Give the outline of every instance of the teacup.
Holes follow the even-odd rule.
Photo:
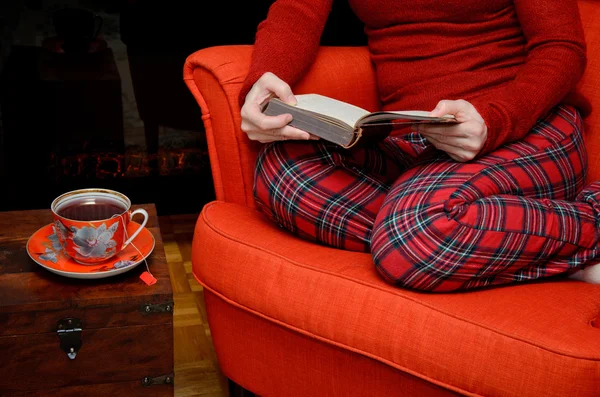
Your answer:
[[[56,233],[63,252],[78,263],[91,265],[99,263],[111,258],[130,244],[144,227],[148,220],[148,213],[143,209],[137,209],[131,212],[131,201],[126,195],[113,190],[97,188],[75,190],[64,193],[53,200],[51,207]],[[133,234],[127,235],[127,228],[132,217],[137,214],[142,214],[144,217],[143,221]]]

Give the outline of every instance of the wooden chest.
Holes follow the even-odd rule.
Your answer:
[[[155,247],[148,259],[148,267],[158,282],[150,287],[140,280],[139,275],[147,269],[143,262],[128,272],[103,279],[85,280],[69,278],[50,272],[32,260],[26,250],[27,241],[32,234],[52,221],[50,210],[0,212],[0,375],[0,397],[31,396],[102,396],[173,396],[174,386],[173,315],[173,295],[155,207],[150,204],[138,206],[146,209],[150,216],[146,226],[155,238]]]

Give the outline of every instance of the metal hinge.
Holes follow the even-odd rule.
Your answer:
[[[67,355],[70,359],[74,359],[82,345],[81,335],[82,329],[82,320],[75,318],[65,318],[58,321],[57,326],[57,331],[60,341],[60,348],[67,353]]]
[[[141,305],[140,310],[142,313],[146,314],[163,313],[167,312],[171,313],[173,312],[173,308],[174,302],[170,301],[171,302],[167,302],[158,304],[145,304]]]
[[[148,387],[154,385],[172,385],[174,382],[174,374],[172,373],[170,374],[164,375],[156,377],[144,377],[141,381],[142,385]]]

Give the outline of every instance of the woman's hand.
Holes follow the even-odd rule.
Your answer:
[[[413,130],[418,132],[422,135],[437,148],[445,152],[453,159],[460,162],[465,162],[473,159],[482,149],[487,139],[487,127],[483,119],[472,104],[464,100],[441,100],[430,114],[431,116],[438,117],[448,114],[453,114],[458,122],[457,124],[416,124]]]
[[[272,73],[267,72],[258,79],[248,93],[241,109],[241,119],[242,117],[241,129],[248,135],[249,139],[258,141],[264,143],[281,140],[295,139],[302,140],[312,139],[311,135],[306,132],[287,125],[292,119],[291,114],[284,114],[276,116],[266,116],[261,111],[261,104],[271,97],[276,96],[285,102],[296,105],[296,100],[289,85]]]

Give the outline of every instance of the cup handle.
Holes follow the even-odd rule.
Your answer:
[[[131,219],[133,219],[133,216],[139,213],[144,215],[144,219],[140,226],[129,238],[123,245],[122,247],[124,248],[131,243],[134,239],[142,230],[145,226],[148,220],[149,215],[148,214],[146,210],[139,208],[141,209],[137,209],[131,213],[130,218]]]

